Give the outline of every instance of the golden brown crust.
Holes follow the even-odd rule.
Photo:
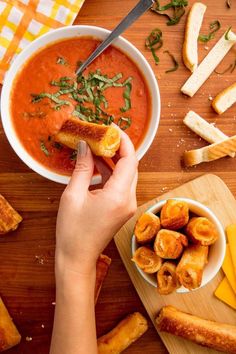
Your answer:
[[[186,236],[178,232],[170,230],[162,229],[158,232],[158,233],[155,239],[154,244],[154,250],[157,255],[162,258],[169,259],[175,259],[179,258],[183,251],[184,247],[188,247],[188,240]]]
[[[72,149],[77,150],[78,144],[80,140],[86,141],[90,147],[93,153],[98,156],[113,157],[119,148],[120,144],[120,135],[118,129],[112,126],[107,126],[98,124],[90,123],[83,121],[77,118],[70,118],[63,124],[60,130],[54,137],[55,140],[67,146]]]
[[[160,312],[158,317],[156,318],[156,322],[159,330],[167,332],[177,336],[179,336],[192,341],[198,344],[221,351],[234,354],[236,353],[236,327],[231,325],[226,324],[207,320],[181,311],[177,309],[172,306],[164,306]]]
[[[160,269],[162,262],[162,260],[150,247],[144,246],[138,248],[135,252],[133,256],[132,261],[134,261],[137,266],[145,272],[149,274],[155,273]]]
[[[157,290],[159,294],[166,295],[171,293],[181,286],[180,285],[176,273],[176,264],[172,262],[167,261],[162,264],[162,265],[160,269],[157,274]]]
[[[1,298],[0,299],[0,352],[8,349],[20,343],[21,337],[10,316]]]
[[[197,38],[199,33],[206,7],[204,4],[197,2],[192,5],[192,6],[188,14],[187,20],[185,28],[185,36],[184,40],[182,53],[185,66],[192,72],[197,68],[198,63],[197,42]],[[196,28],[195,23],[194,25],[195,20],[195,16],[200,16],[201,18],[199,22],[199,26]],[[191,28],[193,28],[193,26],[195,30],[194,33],[194,41],[196,41],[196,43],[192,42],[193,38],[191,38]],[[191,57],[191,51],[194,44],[194,47],[196,52],[194,54],[195,58]]]
[[[188,151],[184,152],[183,159],[185,166],[188,167],[199,164],[203,162],[209,162],[226,156],[235,152],[236,152],[236,135],[233,136],[221,142],[212,144],[199,149],[193,150]]]
[[[0,235],[8,233],[8,232],[16,230],[19,224],[22,220],[22,217],[18,214],[1,194],[0,195]]]
[[[192,217],[187,225],[185,230],[188,237],[193,243],[202,244],[200,245],[208,246],[212,244],[217,240],[218,236],[217,230],[215,226],[210,220],[205,217]]]
[[[148,328],[147,321],[140,313],[136,312],[130,315],[129,315],[124,319],[112,330],[108,333],[99,338],[97,342],[98,344],[98,354],[119,354],[145,333]]]
[[[98,259],[97,261],[96,268],[96,274],[95,293],[95,303],[96,303],[105,278],[108,272],[111,262],[111,258],[108,257],[108,256],[101,254]]]
[[[177,266],[176,272],[179,282],[186,288],[190,290],[197,288],[201,285],[203,272],[205,266],[207,262],[208,252],[208,247],[200,245],[191,245],[185,250]]]
[[[162,227],[168,229],[173,230],[177,230],[183,227],[188,223],[189,217],[189,208],[187,203],[183,201],[175,200],[171,200],[171,199],[166,202],[161,211],[160,218]]]
[[[154,214],[150,212],[144,212],[139,218],[136,223],[134,231],[135,236],[138,243],[143,244],[147,243],[153,240],[160,229],[160,221],[159,217]]]
[[[232,97],[232,102],[229,103],[229,100],[226,98],[232,94],[231,91],[235,90],[236,88],[236,83],[233,84],[226,88],[217,95],[212,102],[212,106],[213,108],[219,115],[225,112],[232,104],[236,102],[236,99],[234,94]],[[225,105],[223,105],[222,99],[225,98]]]

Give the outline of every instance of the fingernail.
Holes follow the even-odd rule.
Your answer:
[[[86,142],[82,140],[80,140],[78,146],[78,156],[81,157],[85,157],[87,155],[87,151],[88,147]]]

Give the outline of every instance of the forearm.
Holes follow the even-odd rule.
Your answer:
[[[94,291],[96,275],[96,268],[94,267],[90,274],[83,275],[70,271],[56,271],[56,303],[54,324],[50,354],[85,354],[97,354],[97,349],[94,305]]]

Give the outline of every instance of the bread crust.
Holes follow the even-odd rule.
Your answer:
[[[172,334],[192,341],[203,346],[204,346],[232,354],[236,354],[236,326],[231,325],[208,320],[187,313],[179,310],[172,306],[164,306],[161,310],[156,320],[157,326],[160,331],[164,331]]]
[[[0,236],[2,233],[2,235],[15,230],[18,228],[19,224],[22,220],[22,218],[18,213],[8,202],[0,193]]]
[[[182,52],[184,64],[192,73],[197,68],[198,62],[198,38],[203,19],[206,8],[207,8],[205,4],[199,2],[195,2],[192,6],[189,12],[185,28],[185,35]],[[195,23],[196,20],[196,16],[198,16],[198,27]],[[192,52],[192,48],[194,48],[194,52]]]
[[[79,141],[82,140],[86,141],[95,155],[100,156],[109,157],[113,157],[119,148],[120,144],[120,134],[118,129],[113,126],[109,126],[92,123],[84,122],[77,118],[70,118],[64,122],[60,130],[54,137],[56,141],[65,145],[72,149],[77,150]]]
[[[100,292],[105,278],[108,272],[111,262],[111,258],[108,257],[108,256],[101,254],[98,259],[97,261],[96,268],[96,274],[95,293],[95,303],[96,303]]]
[[[0,299],[0,352],[11,348],[19,343],[21,339],[21,336],[13,322],[1,298]]]
[[[212,144],[199,149],[187,151],[183,153],[183,160],[186,167],[187,167],[199,164],[203,162],[209,162],[226,156],[232,153],[236,152],[236,135],[233,136],[221,142]]]
[[[212,106],[213,108],[219,115],[223,113],[229,108],[236,102],[236,99],[235,92],[233,94],[232,91],[235,91],[236,91],[236,83],[235,83],[230,86],[226,88],[217,95],[212,102]],[[229,96],[233,95],[232,96],[232,97]]]
[[[97,342],[98,344],[98,354],[119,354],[139,338],[147,331],[148,327],[147,320],[138,312],[129,315],[125,318],[113,329],[108,333],[99,338]]]

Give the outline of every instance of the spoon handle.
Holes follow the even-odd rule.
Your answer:
[[[129,13],[117,26],[108,36],[95,50],[88,58],[79,68],[76,72],[77,75],[83,72],[86,67],[91,64],[92,61],[99,55],[111,44],[113,40],[119,36],[124,31],[135,21],[146,11],[150,8],[154,1],[155,0],[140,0],[138,3]]]

